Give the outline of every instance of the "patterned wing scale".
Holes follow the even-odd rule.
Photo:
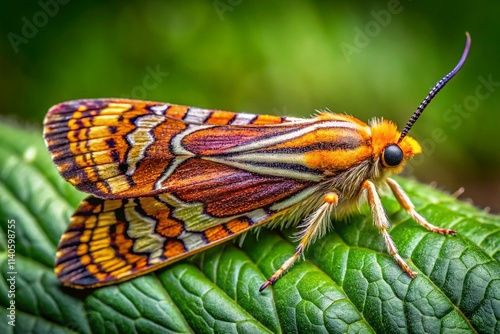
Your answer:
[[[201,231],[188,231],[184,222],[173,217],[174,208],[159,196],[128,199],[105,200],[90,196],[82,202],[72,218],[67,230],[61,238],[56,257],[55,272],[63,283],[77,288],[101,286],[147,273],[218,243],[222,242],[243,232],[251,227],[251,220],[244,218],[236,218]]]
[[[163,171],[163,166],[167,165],[173,157],[168,146],[168,140],[187,127],[184,123],[175,119],[157,115],[147,110],[145,105],[133,105],[125,103],[111,103],[105,100],[84,100],[60,104],[51,109],[45,120],[45,140],[54,161],[62,176],[80,190],[108,198],[134,187],[137,194],[147,191],[149,186]],[[141,160],[147,150],[156,154],[154,159]],[[154,135],[161,135],[167,140],[154,142]]]
[[[204,213],[217,218],[228,217],[243,214],[259,208],[265,208],[278,201],[313,185],[311,181],[295,180],[282,177],[272,177],[256,174],[239,169],[200,159],[193,158],[177,168],[164,184],[168,191],[179,199],[187,203],[199,202],[204,203]]]
[[[49,150],[58,169],[62,176],[80,190],[104,198],[124,198],[154,195],[168,190],[154,184],[165,177],[178,161],[173,158],[187,158],[197,153],[183,150],[179,143],[173,147],[172,140],[175,136],[184,137],[183,132],[189,127],[217,126],[223,124],[256,125],[285,123],[289,120],[283,117],[254,115],[214,110],[208,110],[161,103],[114,99],[78,100],[60,104],[52,108],[46,116],[44,136]],[[219,142],[220,148],[241,136],[240,142],[249,141],[256,138],[265,136],[277,131],[270,128],[255,126],[249,135],[243,136],[243,131],[232,131],[232,138],[222,135],[225,140]],[[196,136],[192,140],[185,138],[190,145],[196,149],[197,141],[207,142],[212,138]]]

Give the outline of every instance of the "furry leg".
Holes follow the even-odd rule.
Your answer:
[[[397,248],[388,231],[390,224],[388,220],[375,186],[371,181],[367,180],[363,183],[362,191],[366,192],[367,199],[370,206],[375,226],[379,229],[383,237],[387,247],[388,251],[401,268],[412,278],[416,276],[416,273],[412,271],[408,264],[404,260],[398,253]]]
[[[274,284],[285,271],[292,267],[295,261],[302,255],[304,250],[310,242],[314,242],[318,237],[324,234],[328,225],[332,210],[337,204],[339,199],[337,194],[333,193],[327,193],[324,198],[324,202],[317,210],[304,220],[302,224],[298,227],[303,229],[299,234],[300,242],[296,249],[295,253],[287,260],[283,264],[260,288],[259,291],[262,291],[270,285]]]
[[[391,189],[399,203],[402,208],[418,223],[430,231],[442,234],[449,234],[454,235],[457,233],[453,230],[444,228],[441,228],[431,224],[423,217],[417,212],[416,212],[413,204],[408,196],[399,185],[396,181],[390,178],[387,178],[387,183]]]

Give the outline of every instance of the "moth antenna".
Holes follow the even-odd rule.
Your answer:
[[[465,61],[467,57],[470,48],[471,42],[470,34],[466,31],[466,44],[460,60],[453,70],[440,80],[431,90],[425,99],[421,103],[409,120],[405,126],[398,141],[399,144],[407,134],[417,120],[430,102],[437,94],[455,75],[461,68]]]

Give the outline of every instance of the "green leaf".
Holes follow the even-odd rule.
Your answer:
[[[41,132],[0,123],[0,265],[2,276],[0,283],[1,333],[53,332],[58,333],[190,332],[287,333],[299,332],[316,333],[407,333],[443,332],[462,333],[500,333],[500,217],[488,214],[439,191],[412,181],[398,178],[421,214],[437,225],[458,230],[457,237],[440,235],[429,232],[410,219],[392,196],[384,197],[383,202],[393,226],[391,233],[402,255],[419,275],[412,281],[389,256],[367,209],[343,221],[333,222],[334,230],[308,248],[305,261],[300,261],[272,287],[260,293],[257,288],[294,252],[293,230],[280,231],[261,228],[258,238],[254,232],[247,235],[241,247],[229,242],[153,273],[121,284],[93,290],[78,290],[62,287],[53,273],[53,264],[57,242],[78,202],[85,196],[63,181],[53,166],[44,145]],[[10,314],[15,316],[15,327],[8,324]],[[13,299],[15,310],[8,309]],[[15,299],[8,296],[15,292]]]

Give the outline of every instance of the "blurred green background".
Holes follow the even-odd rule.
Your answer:
[[[178,2],[170,1],[93,1],[43,0],[39,1],[3,1],[0,10],[0,55],[1,121],[11,118],[41,128],[44,115],[51,105],[70,99],[105,97],[125,97],[169,102],[199,107],[306,117],[319,108],[349,113],[366,122],[374,116],[394,120],[402,128],[430,88],[456,64],[463,50],[466,30],[472,35],[472,49],[464,68],[431,104],[411,132],[424,145],[425,153],[408,168],[409,173],[425,183],[435,181],[439,188],[452,192],[463,186],[466,192],[461,198],[469,198],[480,207],[490,207],[493,212],[500,212],[500,156],[499,152],[500,96],[500,3],[490,2],[486,4],[420,1],[352,1],[341,4],[323,1],[308,2],[227,0]]]

